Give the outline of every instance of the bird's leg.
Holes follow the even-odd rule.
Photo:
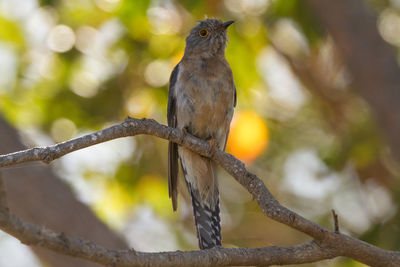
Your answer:
[[[183,141],[186,136],[188,132],[186,127],[182,127],[181,130],[181,134],[180,143],[183,143]]]
[[[207,140],[207,141],[209,144],[208,150],[207,153],[209,156],[209,157],[213,157],[214,153],[215,153],[216,145],[216,139],[212,137]]]

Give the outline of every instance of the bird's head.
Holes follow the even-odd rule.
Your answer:
[[[223,22],[218,19],[206,19],[198,22],[198,23],[190,32],[186,39],[185,55],[207,57],[220,55],[224,55],[227,41],[227,36],[226,29],[235,21],[231,21]]]

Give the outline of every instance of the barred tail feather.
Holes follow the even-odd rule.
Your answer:
[[[206,205],[201,205],[191,190],[191,195],[195,222],[199,244],[200,249],[207,249],[212,248],[216,246],[221,246],[221,234],[220,219],[219,198],[215,207],[211,208]]]
[[[193,166],[199,167],[200,166],[206,166],[199,164],[202,162],[198,162],[195,166],[188,156],[197,157],[196,160],[202,160],[202,158],[195,154],[188,154],[192,152],[188,152],[187,158],[181,158],[181,165],[184,176],[191,196],[194,216],[198,239],[200,249],[209,249],[217,246],[221,246],[221,234],[220,219],[219,196],[218,188],[216,186],[213,188],[212,197],[206,198],[207,199],[202,198],[198,187],[197,180],[192,182],[191,175],[194,175],[194,171]],[[214,175],[210,167],[211,172],[206,173],[206,175]],[[190,162],[188,170],[186,163]],[[206,160],[204,164],[210,164]]]

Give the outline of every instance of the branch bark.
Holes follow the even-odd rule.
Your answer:
[[[18,238],[24,242],[48,248],[65,254],[90,260],[106,265],[123,266],[181,266],[248,265],[289,264],[313,262],[340,256],[346,256],[371,266],[400,266],[400,252],[384,250],[367,243],[343,234],[332,232],[317,224],[308,220],[284,207],[274,198],[265,185],[257,176],[247,171],[243,163],[231,155],[219,150],[213,150],[209,143],[188,134],[184,134],[179,130],[162,125],[153,120],[128,118],[125,122],[88,135],[48,147],[34,148],[0,156],[0,167],[31,161],[40,161],[49,162],[73,151],[103,142],[122,137],[144,134],[151,135],[175,142],[190,149],[195,152],[212,159],[220,165],[253,195],[265,215],[272,219],[285,224],[306,234],[315,239],[307,243],[290,247],[274,247],[246,249],[231,249],[221,248],[203,251],[187,252],[145,253],[131,251],[122,251],[110,250],[87,241],[67,237],[22,221],[14,216],[8,216],[5,208],[0,209],[0,228]]]

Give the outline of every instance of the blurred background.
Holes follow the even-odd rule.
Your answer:
[[[398,201],[400,197],[399,163],[391,155],[372,114],[371,108],[353,87],[350,76],[333,42],[304,1],[294,0],[223,0],[218,1],[128,0],[0,0],[0,153],[9,153],[27,147],[50,145],[83,135],[123,121],[126,116],[152,118],[166,125],[166,116],[169,74],[183,55],[186,35],[196,22],[206,16],[237,21],[230,28],[226,56],[232,68],[237,89],[238,101],[226,150],[245,162],[250,171],[258,175],[282,204],[329,229],[333,229],[332,208],[339,216],[341,231],[386,249],[400,249],[400,238]],[[110,248],[133,248],[142,251],[197,250],[197,242],[189,197],[182,181],[178,212],[174,213],[168,196],[167,171],[167,142],[149,135],[115,140],[72,153],[46,166],[38,162],[3,168],[12,212],[27,220],[73,236],[95,240]],[[307,241],[309,237],[265,217],[248,192],[226,173],[220,169],[219,178],[221,198],[223,243],[225,247],[254,247],[276,245],[292,245]],[[0,266],[74,266],[97,266],[39,249],[31,250],[9,235],[0,232]],[[371,1],[363,2],[377,15],[376,26],[383,39],[397,49],[400,45],[400,0]],[[303,266],[364,266],[349,259],[341,258]]]

